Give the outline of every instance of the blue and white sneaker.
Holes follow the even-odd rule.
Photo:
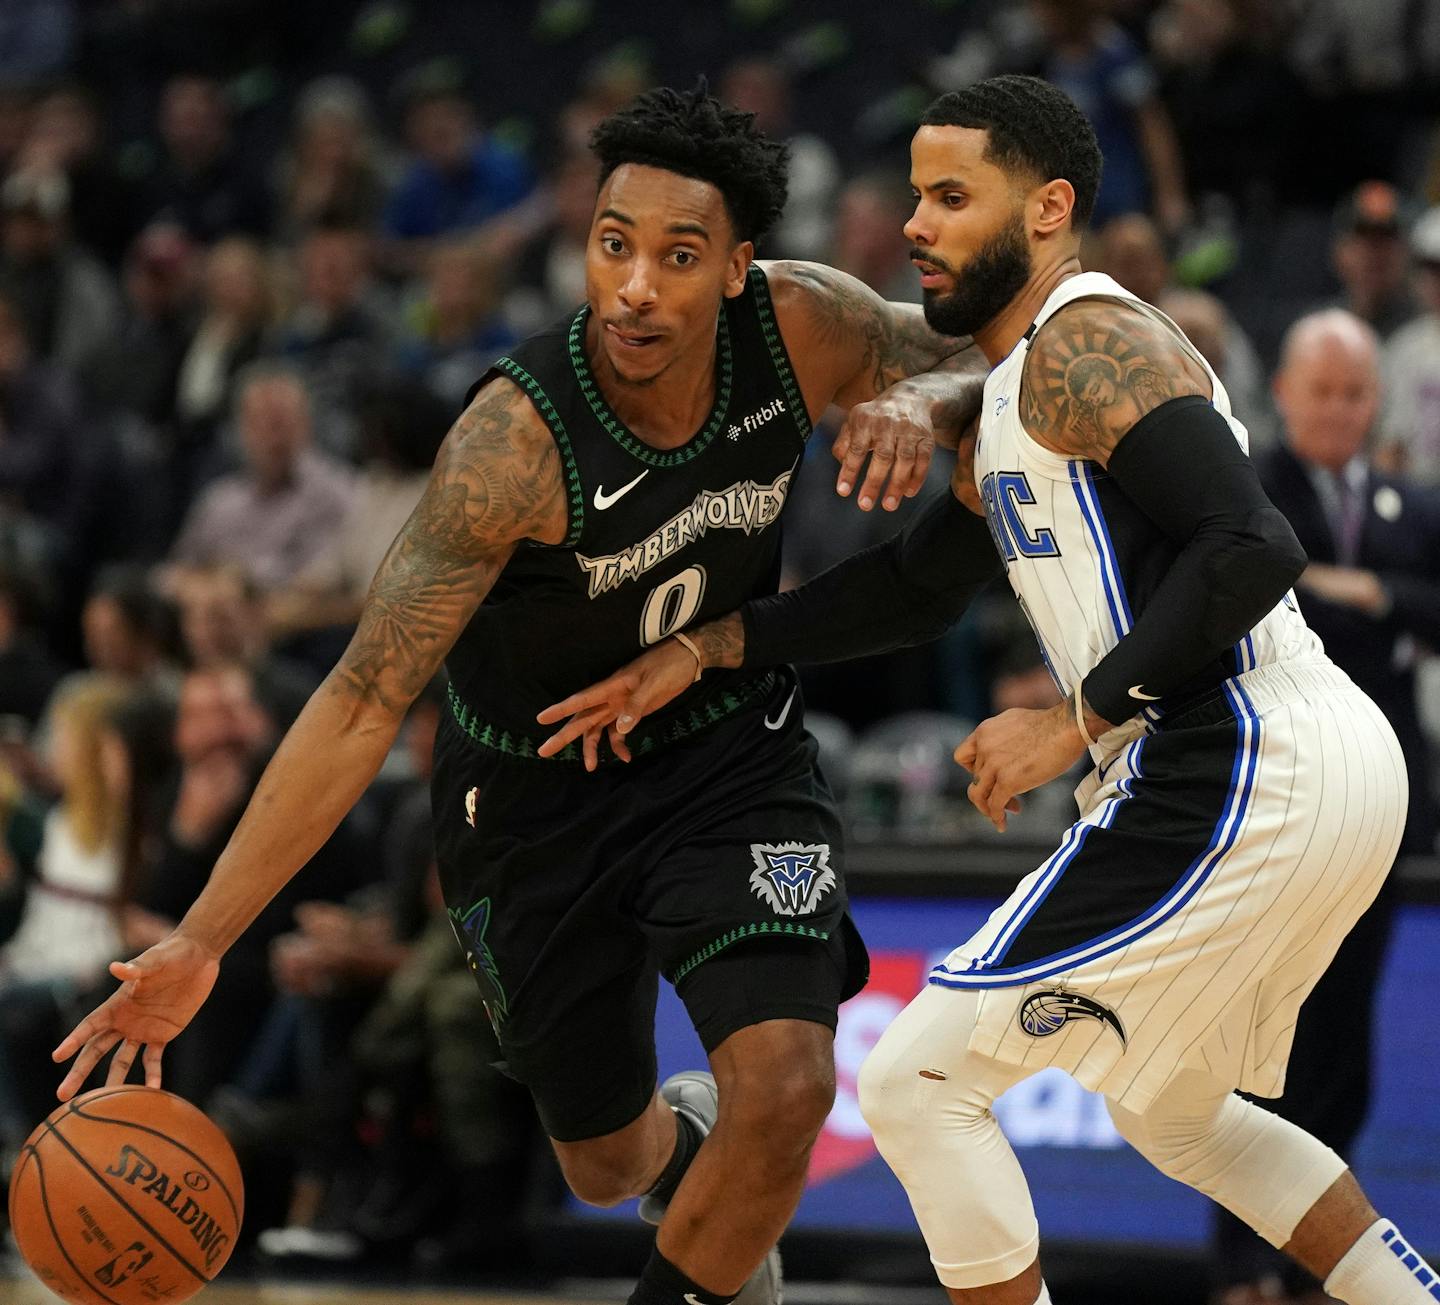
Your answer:
[[[662,1099],[677,1113],[683,1113],[696,1127],[702,1139],[709,1135],[718,1117],[718,1091],[713,1075],[703,1071],[682,1071],[665,1080],[659,1090]],[[783,1305],[783,1273],[778,1247],[773,1247],[734,1300],[733,1305]],[[652,1196],[641,1197],[638,1213],[649,1223],[659,1226],[668,1205]]]

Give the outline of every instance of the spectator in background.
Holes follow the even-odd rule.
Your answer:
[[[1413,663],[1415,638],[1440,643],[1440,500],[1432,492],[1376,472],[1364,452],[1379,406],[1379,347],[1374,331],[1352,314],[1331,309],[1300,319],[1287,334],[1275,388],[1286,441],[1257,461],[1269,499],[1285,514],[1311,560],[1298,585],[1307,620],[1331,657],[1369,694],[1396,730],[1409,768],[1410,805],[1401,851],[1428,853],[1434,849],[1436,818],[1430,760],[1417,715]],[[1368,1111],[1374,998],[1396,897],[1393,876],[1353,930],[1301,1010],[1283,1096],[1267,1105],[1347,1157]],[[1256,1305],[1267,1279],[1282,1278],[1291,1300],[1326,1300],[1315,1282],[1245,1228],[1222,1215],[1215,1259],[1231,1275],[1223,1305]]]
[[[198,254],[184,230],[172,224],[154,224],[140,234],[129,251],[123,269],[125,303],[118,329],[87,362],[82,377],[86,391],[101,410],[118,410],[143,422],[153,444],[162,432],[167,434],[174,420],[178,374],[194,326],[195,292],[198,267]]]
[[[189,566],[231,561],[242,566],[263,591],[278,590],[290,584],[326,550],[354,498],[350,470],[311,448],[312,416],[305,385],[293,371],[277,364],[254,363],[236,384],[236,405],[244,463],[241,470],[210,483],[193,505],[171,553],[172,561]]]
[[[832,145],[816,134],[796,131],[793,123],[791,78],[785,67],[775,59],[754,56],[733,63],[724,71],[718,94],[721,102],[756,115],[756,126],[771,140],[783,140],[789,148],[789,193],[784,214],[768,238],[763,256],[819,260],[832,240],[832,218],[837,190],[843,180],[840,165]]]
[[[1342,287],[1335,305],[1351,312],[1373,327],[1383,342],[1415,315],[1416,307],[1410,288],[1405,222],[1401,196],[1394,187],[1383,181],[1366,181],[1343,200],[1336,209],[1331,254],[1333,267]]]
[[[314,412],[314,434],[317,445],[334,456],[353,461],[357,452],[353,405],[355,393],[383,368],[393,332],[372,274],[372,241],[368,233],[353,226],[314,227],[302,240],[297,252],[301,299],[274,332],[271,351],[294,366],[304,378]]]
[[[5,520],[6,552],[52,569],[68,540],[77,483],[78,431],[74,396],[61,375],[34,360],[24,320],[14,302],[0,290],[0,435],[0,514]],[[44,539],[32,537],[37,529]]]
[[[1265,46],[1242,10],[1243,0],[1165,0],[1151,25],[1154,53],[1160,65],[1160,94],[1176,130],[1188,189],[1202,207],[1207,196],[1220,195],[1242,216],[1268,209],[1279,197],[1277,187],[1286,181],[1284,151],[1276,151],[1277,139],[1285,140],[1296,125],[1297,86],[1277,53]]]
[[[35,105],[27,138],[17,166],[18,170],[57,171],[64,174],[70,186],[70,221],[75,238],[82,247],[92,250],[109,267],[118,266],[134,235],[135,198],[132,186],[122,177],[107,142],[100,106],[90,92],[78,83],[66,83],[44,94]]]
[[[95,258],[74,244],[68,231],[69,185],[62,172],[13,172],[0,187],[0,288],[19,310],[36,355],[73,375],[115,335],[119,319],[119,302],[111,277]]]
[[[20,741],[38,724],[54,689],[63,674],[63,668],[47,647],[43,635],[38,586],[21,571],[0,567],[0,720],[18,717],[24,724],[25,732]]]
[[[1231,399],[1232,411],[1247,427],[1252,455],[1272,445],[1278,437],[1274,409],[1264,384],[1261,364],[1246,336],[1219,298],[1203,290],[1176,287],[1164,291],[1152,302],[1176,323],[1220,377]]]
[[[259,357],[273,314],[273,295],[263,249],[246,237],[231,237],[217,242],[206,256],[203,278],[201,317],[182,357],[176,381],[175,407],[176,427],[170,468],[174,502],[183,509],[218,460],[217,437],[220,424],[232,405],[234,380],[241,370]]]
[[[1153,212],[1161,228],[1172,237],[1188,223],[1191,213],[1175,129],[1159,96],[1156,76],[1141,49],[1106,14],[1103,0],[1029,0],[1041,47],[1032,67],[1014,70],[1037,72],[1071,96],[1093,124],[1106,163],[1092,223],[1098,228],[1113,216],[1134,212]]]
[[[584,147],[565,153],[548,182],[551,210],[549,219],[518,252],[514,262],[514,286],[504,301],[506,315],[521,336],[542,328],[574,310],[585,301],[585,255],[594,215],[597,187],[597,171],[593,155]]]
[[[362,397],[359,407],[363,460],[348,507],[341,522],[315,558],[288,589],[272,594],[266,608],[269,628],[281,640],[331,627],[335,634],[312,659],[327,671],[348,639],[379,564],[424,491],[439,445],[458,408],[433,396],[413,380],[396,380],[371,385]]]
[[[922,298],[918,275],[910,261],[910,245],[902,233],[913,207],[906,178],[876,171],[856,178],[844,185],[835,207],[834,239],[827,263],[858,278],[890,302],[919,303]]]
[[[277,237],[287,242],[297,240],[314,227],[338,224],[368,230],[375,228],[384,201],[386,184],[371,125],[369,106],[363,88],[346,77],[328,76],[316,79],[303,89],[295,105],[291,145],[280,163],[276,176],[277,206],[274,227]]]
[[[0,1133],[7,1148],[13,1148],[50,1109],[53,1096],[47,1044],[104,979],[108,964],[120,955],[122,944],[119,923],[122,852],[128,796],[125,773],[116,766],[109,721],[127,692],[122,682],[88,675],[63,689],[53,706],[52,766],[60,799],[45,817],[36,878],[28,887],[17,932],[0,951]]]
[[[164,153],[140,194],[138,219],[142,225],[161,218],[181,225],[198,243],[207,245],[224,236],[238,234],[262,236],[268,232],[269,216],[266,193],[233,143],[229,108],[221,85],[213,77],[187,73],[169,79],[162,94],[158,125]]]
[[[1218,300],[1199,291],[1180,291],[1174,284],[1172,264],[1166,252],[1164,239],[1154,222],[1139,213],[1111,219],[1095,237],[1093,251],[1087,249],[1086,264],[1112,276],[1125,288],[1174,317],[1174,313],[1160,301],[1167,299],[1201,329],[1210,345],[1209,349],[1191,334],[1192,341],[1221,376],[1237,416],[1248,426],[1257,444],[1267,444],[1274,439],[1274,416],[1259,357],[1247,334]]]
[[[189,666],[202,669],[241,664],[250,672],[257,697],[282,731],[289,728],[317,685],[319,677],[294,660],[274,654],[267,633],[264,597],[242,568],[232,563],[182,569],[174,574],[170,585],[177,605],[185,657]]]
[[[474,108],[456,81],[422,75],[413,80],[404,104],[404,135],[413,159],[385,206],[383,232],[394,244],[392,260],[398,268],[414,268],[430,241],[445,235],[477,228],[524,199],[534,186],[530,170],[523,157],[481,130]]]
[[[455,414],[462,410],[469,389],[499,355],[516,342],[518,336],[505,315],[501,268],[495,254],[479,239],[472,237],[437,242],[426,257],[425,297],[412,306],[409,336],[402,337],[396,352],[400,369],[417,378]]]
[[[22,85],[35,85],[61,72],[68,66],[76,40],[77,22],[73,0],[6,0],[0,8],[0,82]]]
[[[275,724],[258,699],[250,672],[239,665],[195,669],[186,675],[180,690],[174,740],[180,770],[168,821],[151,860],[141,871],[141,887],[127,933],[127,944],[139,950],[170,930],[197,896],[244,809],[276,740]],[[229,953],[206,1009],[166,1051],[166,1087],[202,1106],[242,1060],[272,998],[268,954],[271,941],[290,928],[297,903],[302,900],[338,901],[371,879],[371,855],[354,820],[346,822],[312,859],[300,888],[282,890]]]
[[[1381,458],[1389,470],[1398,470],[1413,480],[1440,490],[1440,205],[1427,211],[1415,225],[1409,241],[1415,264],[1414,283],[1422,313],[1396,330],[1385,345],[1382,361],[1385,387],[1385,403],[1381,427]]]
[[[178,679],[178,632],[175,606],[152,586],[147,571],[139,565],[116,565],[101,572],[82,609],[81,621],[87,667],[138,688],[162,692],[172,691]]]

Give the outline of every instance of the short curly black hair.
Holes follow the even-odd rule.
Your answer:
[[[789,151],[784,143],[768,139],[754,126],[754,115],[724,106],[710,94],[703,78],[687,93],[664,87],[649,90],[601,122],[592,133],[589,145],[601,162],[600,185],[621,165],[631,163],[654,167],[710,183],[720,191],[737,241],[759,241],[771,228],[783,210],[787,198]]]
[[[988,130],[990,138],[985,156],[1006,170],[1025,170],[1042,182],[1061,178],[1071,183],[1076,195],[1071,221],[1076,231],[1085,228],[1093,212],[1104,161],[1092,126],[1074,101],[1057,87],[1035,76],[1003,75],[979,81],[960,91],[944,94],[932,103],[921,118],[921,126],[955,126]]]

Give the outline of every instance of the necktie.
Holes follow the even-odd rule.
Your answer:
[[[1353,566],[1357,564],[1364,512],[1363,489],[1342,471],[1334,473],[1338,508],[1335,524],[1335,536],[1337,563],[1343,566]]]

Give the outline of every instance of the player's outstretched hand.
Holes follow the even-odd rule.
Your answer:
[[[932,417],[933,403],[928,398],[896,388],[851,408],[831,448],[841,465],[835,489],[843,497],[850,496],[869,460],[868,470],[859,486],[858,506],[869,512],[878,500],[888,512],[898,509],[902,498],[913,497],[922,487],[934,453],[935,439]]]
[[[117,1047],[107,1077],[107,1086],[123,1082],[142,1046],[146,1085],[160,1087],[162,1050],[189,1022],[210,993],[218,973],[219,961],[191,938],[177,930],[132,961],[111,963],[110,972],[122,986],[85,1018],[51,1054],[56,1063],[76,1058],[56,1092],[60,1100],[69,1101],[104,1056]]]
[[[1004,833],[1008,815],[1019,811],[1017,797],[1066,772],[1086,749],[1067,702],[1048,709],[1011,708],[981,723],[957,748],[954,759],[973,776],[967,793],[973,805]]]
[[[620,669],[613,675],[541,711],[536,718],[541,725],[566,722],[537,749],[542,757],[554,756],[576,739],[581,739],[584,764],[590,772],[597,768],[600,739],[608,735],[613,751],[623,762],[632,760],[625,737],[642,717],[666,705],[695,682],[696,656],[674,639],[667,639]]]

